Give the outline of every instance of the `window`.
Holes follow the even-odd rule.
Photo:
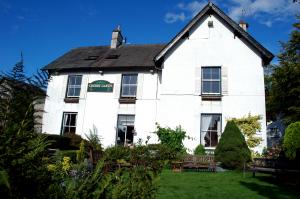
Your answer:
[[[220,95],[221,93],[221,68],[219,67],[202,67],[202,94],[215,95]]]
[[[71,133],[75,134],[76,130],[77,113],[65,112],[63,113],[62,130],[62,134]]]
[[[137,83],[137,74],[124,74],[126,75],[122,75],[122,82],[121,93],[121,97],[125,97],[123,98],[130,97],[136,97]]]
[[[77,99],[80,95],[81,86],[82,76],[80,75],[70,75],[68,78],[67,93],[67,97],[77,97]]]
[[[133,144],[134,130],[134,124],[135,116],[133,115],[118,115],[117,128],[117,133],[116,144],[119,145],[126,146],[131,145]]]
[[[219,114],[202,114],[201,117],[201,142],[202,144],[204,140],[204,146],[207,147],[215,147],[218,143],[218,138],[220,134],[221,136],[221,115]]]

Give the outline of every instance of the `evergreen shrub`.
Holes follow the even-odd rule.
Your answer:
[[[215,160],[221,162],[223,167],[230,169],[242,169],[245,163],[249,162],[251,159],[251,152],[248,147],[246,143],[245,139],[241,132],[234,122],[230,121],[228,121],[224,131],[218,144],[215,150]]]
[[[297,154],[297,150],[299,154],[300,150],[300,121],[297,122],[293,123],[292,123],[289,125],[285,131],[284,139],[283,142],[283,146],[285,153],[286,157],[290,159],[295,159]]]

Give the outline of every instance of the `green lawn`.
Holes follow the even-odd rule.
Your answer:
[[[246,173],[245,177],[243,177],[243,173],[231,171],[214,173],[208,172],[189,172],[175,173],[169,170],[165,170],[161,175],[160,182],[160,188],[157,197],[159,199],[184,199],[203,198],[214,199],[218,198],[227,199],[237,198],[241,199],[252,198],[300,198],[300,191],[296,187],[290,186],[276,185],[272,176],[264,174],[257,174],[257,177],[253,178],[251,173]]]

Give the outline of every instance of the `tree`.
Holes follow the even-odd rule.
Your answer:
[[[246,142],[249,148],[253,149],[261,143],[262,139],[261,137],[257,137],[256,132],[261,130],[261,122],[260,124],[261,117],[260,115],[256,115],[252,116],[249,112],[248,116],[240,118],[232,118],[231,121],[233,121],[239,128],[245,137],[246,138]]]
[[[45,136],[35,133],[34,128],[35,117],[34,115],[35,111],[34,106],[36,99],[45,95],[41,89],[46,86],[38,83],[44,83],[48,80],[39,79],[39,77],[47,77],[39,73],[31,78],[27,78],[24,72],[23,59],[14,66],[11,72],[0,74],[0,160],[0,171],[1,175],[0,192],[1,196],[5,198],[42,198],[47,196],[46,192],[51,182],[50,176],[47,170],[46,163],[43,158],[45,154],[48,143]]]
[[[221,137],[220,141],[215,150],[215,156],[216,160],[222,163],[222,164],[225,168],[234,169],[242,169],[245,163],[250,161],[251,159],[251,153],[247,145],[244,137],[239,129],[233,121],[228,121],[225,128],[224,132]]]
[[[285,123],[288,124],[295,122],[300,119],[300,53],[300,29],[299,22],[294,24],[295,29],[291,32],[289,40],[285,43],[281,41],[281,51],[278,56],[279,62],[279,66],[273,66],[273,72],[270,78],[270,87],[267,91],[267,112],[272,116],[271,119],[275,119],[275,115],[282,115]],[[298,20],[300,19],[298,16]]]
[[[289,125],[285,131],[284,139],[283,142],[283,146],[285,153],[286,157],[290,159],[295,159],[298,151],[299,154],[300,150],[300,121],[299,121]]]

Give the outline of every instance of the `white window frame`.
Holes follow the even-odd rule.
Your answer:
[[[201,125],[200,130],[200,141],[202,145],[206,148],[214,148],[218,145],[214,146],[212,146],[211,143],[211,139],[210,141],[210,146],[205,146],[205,142],[204,138],[206,133],[209,132],[209,133],[213,132],[217,133],[217,145],[219,142],[219,137],[221,136],[222,130],[222,114],[218,113],[202,113],[201,116],[200,121]],[[220,120],[220,127],[219,131],[217,130],[203,130],[203,126],[204,126],[202,118],[204,116],[211,116],[211,117],[215,116],[219,116]],[[210,137],[211,138],[211,134]],[[203,144],[202,142],[203,140]]]
[[[76,112],[63,112],[62,126],[61,133],[62,135],[67,133],[71,133],[70,130],[70,128],[75,128],[74,134],[75,132],[76,134],[76,129],[77,121],[78,113]],[[75,121],[75,125],[66,124],[67,117],[66,116],[69,115],[76,115]],[[68,132],[65,132],[65,128],[69,128]]]
[[[205,66],[201,67],[201,94],[204,95],[221,95],[222,91],[221,80],[222,79],[221,74],[221,66]],[[210,92],[204,92],[204,82],[219,82],[219,91],[218,93]],[[206,69],[218,69],[219,71],[219,79],[204,79],[204,70]]]
[[[130,74],[131,73],[127,74],[122,74],[121,81],[121,88],[120,97],[123,98],[135,98],[137,95],[138,78],[138,74],[134,73]],[[129,86],[129,88],[135,87],[135,95],[125,94],[123,94],[123,87],[125,86]],[[125,85],[124,81],[124,77],[126,77],[127,76],[136,76],[136,83],[134,84],[126,83]]]
[[[79,98],[80,96],[81,89],[82,79],[82,75],[69,75],[68,77],[67,88],[66,97],[69,98]],[[77,81],[77,77],[79,77],[81,78],[80,83],[80,85],[72,85],[70,84],[71,80],[72,77],[76,77],[75,79],[75,83]],[[69,95],[69,90],[72,89],[78,89],[79,87],[79,93],[78,95]],[[73,93],[75,94],[75,92]]]

